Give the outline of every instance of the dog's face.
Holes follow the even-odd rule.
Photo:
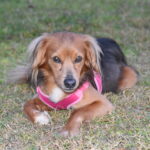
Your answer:
[[[96,51],[100,52],[100,49],[96,50],[93,48],[98,48],[95,41],[91,41],[94,39],[86,35],[84,35],[71,33],[67,33],[63,32],[65,33],[57,33],[48,35],[42,38],[38,44],[38,45],[34,59],[33,64],[33,68],[38,69],[44,68],[52,74],[50,75],[53,76],[56,83],[64,92],[71,92],[75,90],[79,85],[81,79],[86,71],[91,68],[96,71],[99,71],[99,67],[97,63],[97,60]],[[50,76],[46,76],[46,78],[49,78]]]
[[[49,59],[48,63],[51,69],[54,76],[55,80],[59,86],[60,87],[66,92],[71,92],[78,87],[81,76],[81,74],[85,61],[85,52],[82,47],[77,47],[76,45],[72,44],[66,44],[66,46],[63,42],[62,45],[56,50],[54,52],[50,51],[49,55]]]

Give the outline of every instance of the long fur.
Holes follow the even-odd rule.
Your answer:
[[[101,60],[101,55],[103,55],[102,49],[101,48],[98,43],[96,39],[91,36],[87,35],[89,41],[90,41],[92,48],[94,51],[96,58],[96,63],[98,67],[99,72],[102,73],[101,70],[101,62],[100,64]]]

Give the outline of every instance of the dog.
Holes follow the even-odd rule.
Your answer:
[[[125,89],[130,88],[136,84],[137,80],[137,72],[132,67],[128,65],[125,57],[118,44],[114,40],[107,38],[95,38],[89,35],[69,32],[57,32],[53,33],[46,33],[38,37],[31,42],[28,48],[27,64],[19,66],[11,73],[11,81],[18,83],[27,83],[36,89],[36,93],[33,98],[27,101],[24,106],[24,111],[27,116],[33,123],[48,124],[50,119],[48,112],[52,110],[69,109],[73,109],[68,121],[64,127],[60,132],[62,136],[74,136],[78,134],[80,126],[83,122],[88,121],[96,117],[102,117],[108,113],[110,113],[114,110],[114,106],[112,104],[103,94],[107,92],[112,92],[116,93]]]

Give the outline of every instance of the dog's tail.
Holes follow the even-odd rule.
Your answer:
[[[31,74],[31,69],[30,64],[22,64],[24,65],[19,65],[14,69],[10,71],[9,72],[7,76],[7,83],[12,84],[16,83],[20,84],[24,83],[28,83],[30,74]]]

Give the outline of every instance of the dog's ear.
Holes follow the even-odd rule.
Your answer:
[[[31,42],[28,48],[28,62],[31,66],[31,71],[29,79],[31,83],[31,84],[36,86],[37,84],[37,79],[39,71],[39,67],[45,63],[46,61],[46,54],[48,43],[47,38],[47,34],[43,34],[42,36],[38,37]]]
[[[49,35],[45,33],[45,34],[42,35],[33,40],[30,44],[28,48],[28,52],[27,52],[29,60],[28,61],[32,64],[32,68],[35,68],[41,66],[45,61],[45,57],[47,46],[47,41],[46,37]]]
[[[92,37],[87,35],[85,39],[85,51],[86,55],[85,62],[86,67],[88,67],[88,68],[93,70],[97,72],[101,72],[100,63],[101,60],[100,55],[102,52],[102,51],[95,38]]]
[[[37,47],[37,50],[34,55],[35,55],[34,58],[34,59],[33,63],[32,68],[36,68],[39,67],[45,63],[46,59],[46,53],[47,47],[47,43],[46,39],[45,39],[41,41]]]

